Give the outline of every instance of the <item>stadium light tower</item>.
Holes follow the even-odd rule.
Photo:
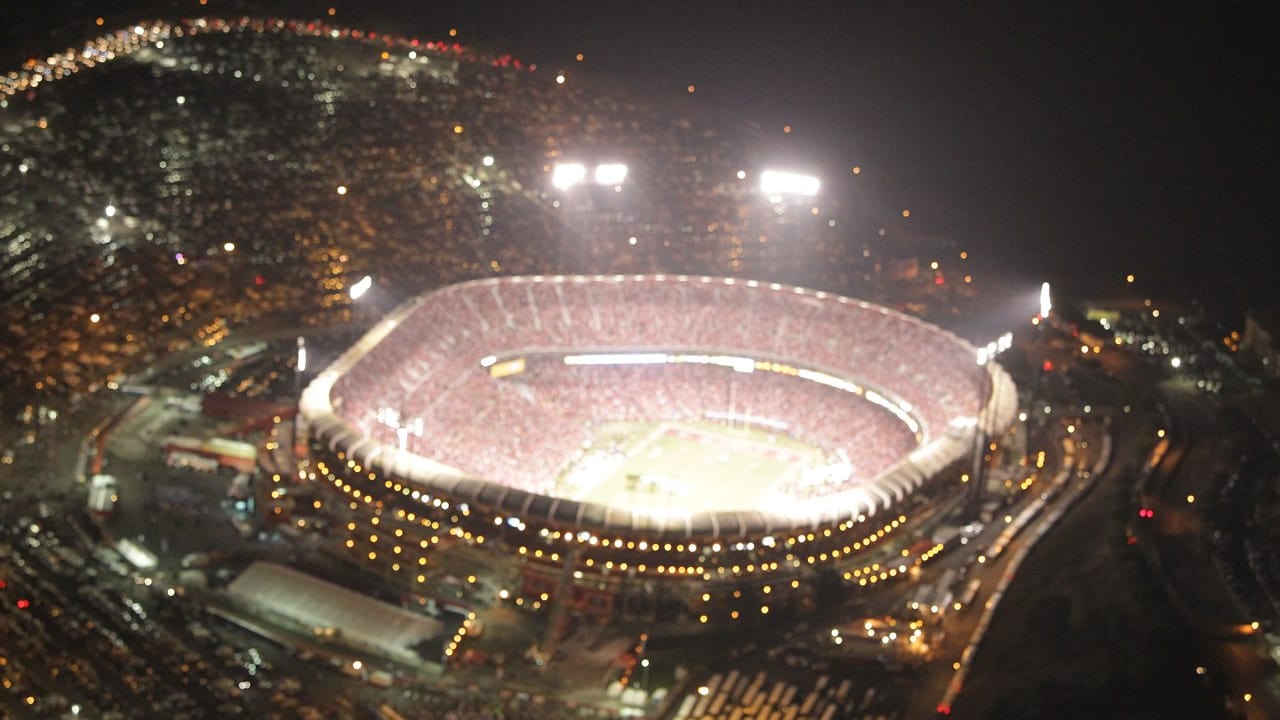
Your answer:
[[[553,167],[551,182],[554,187],[561,190],[566,190],[571,187],[584,181],[586,177],[586,169],[584,165],[580,163],[558,163]]]
[[[304,336],[298,336],[296,342],[296,358],[294,378],[294,387],[295,391],[300,390],[302,378],[306,371],[308,358],[307,350]]]
[[[987,364],[1001,353],[1012,347],[1013,335],[1007,331],[997,339],[977,349],[975,358],[979,373],[979,404],[974,430],[974,441],[968,506],[971,513],[976,514],[981,508],[983,488],[985,481],[985,466],[984,457],[988,441],[987,428],[989,421],[989,411],[994,403],[997,386],[992,380]]]
[[[627,176],[628,170],[627,165],[620,163],[604,163],[596,166],[594,173],[594,177],[596,184],[604,186],[616,186],[621,185]]]
[[[814,176],[774,170],[767,170],[761,173],[760,186],[761,193],[768,197],[777,201],[786,196],[811,197],[816,196],[820,188],[820,180]]]

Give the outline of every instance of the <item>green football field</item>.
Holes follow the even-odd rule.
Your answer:
[[[601,430],[593,442],[594,449],[612,447],[615,452],[594,455],[593,460],[572,467],[561,477],[559,494],[574,499],[608,505],[678,512],[768,508],[778,493],[784,492],[788,484],[798,481],[804,470],[824,462],[821,450],[783,435],[758,428],[707,422],[664,422],[660,423],[611,423]]]

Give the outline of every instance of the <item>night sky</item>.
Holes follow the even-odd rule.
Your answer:
[[[340,22],[437,38],[456,25],[460,39],[516,54],[540,65],[574,70],[573,54],[585,52],[587,70],[667,103],[690,103],[759,125],[770,139],[768,154],[799,169],[814,167],[850,210],[877,224],[906,207],[913,213],[905,232],[952,239],[988,267],[998,265],[1022,280],[1048,278],[1081,292],[1116,294],[1129,271],[1138,274],[1138,292],[1186,300],[1195,296],[1237,324],[1242,306],[1278,302],[1269,281],[1280,266],[1270,248],[1278,227],[1269,203],[1276,173],[1277,66],[1269,51],[1262,6],[1236,11],[1156,3],[1039,8],[1035,4],[728,2],[423,2],[419,0],[363,0],[357,5],[334,0]],[[162,8],[319,17],[327,2],[197,3],[62,0],[39,10],[0,9],[1,40],[10,58],[20,51],[60,48],[91,32],[90,18],[99,12],[121,21]]]

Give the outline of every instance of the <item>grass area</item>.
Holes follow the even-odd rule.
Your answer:
[[[765,428],[707,422],[663,422],[659,423],[609,423],[598,432],[590,453],[560,476],[558,494],[578,500],[658,511],[695,512],[768,507],[773,499],[788,493],[788,487],[796,484],[808,469],[824,463],[822,450]]]

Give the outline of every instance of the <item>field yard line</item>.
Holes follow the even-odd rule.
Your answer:
[[[627,451],[626,456],[628,458],[636,457],[645,449],[665,434],[672,423],[665,421],[661,423],[642,440],[635,444]]]

